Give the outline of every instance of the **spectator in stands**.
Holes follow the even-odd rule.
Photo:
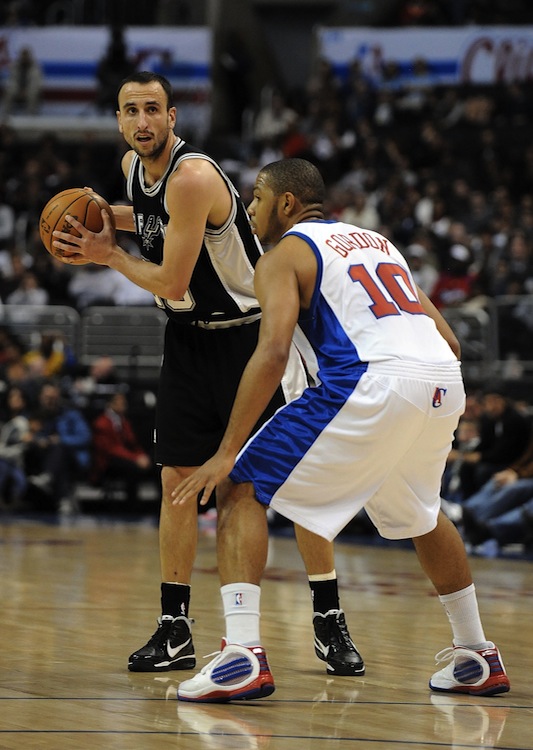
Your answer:
[[[533,289],[533,243],[531,239],[526,236],[525,232],[516,230],[510,237],[506,247],[503,253],[503,257],[507,260],[507,266],[509,275],[513,277],[518,277],[522,279],[524,292],[532,293]]]
[[[21,111],[27,114],[34,115],[38,112],[43,86],[43,77],[41,67],[35,58],[30,47],[22,47],[17,56],[10,64],[5,84],[2,105],[2,113],[5,118],[12,112],[14,105],[19,105]]]
[[[465,501],[481,488],[492,476],[510,465],[522,455],[530,438],[531,426],[529,417],[522,412],[508,396],[505,386],[501,383],[490,383],[485,387],[481,400],[481,412],[479,418],[479,442],[475,448],[456,455],[452,448],[449,460],[461,459],[462,463],[459,470],[460,484],[459,491],[461,500]]]
[[[4,382],[7,386],[18,385],[29,395],[33,392],[33,383],[31,379],[31,373],[28,366],[24,361],[24,355],[26,352],[26,348],[20,337],[14,333],[6,326],[0,326],[0,383]]]
[[[293,109],[288,106],[284,97],[281,92],[275,89],[265,88],[262,95],[263,102],[256,117],[254,128],[254,138],[259,145],[270,143],[281,145],[290,127],[297,120],[297,114]]]
[[[117,271],[100,265],[91,264],[76,268],[70,278],[68,285],[68,291],[70,298],[70,302],[79,312],[93,305],[114,306],[136,306],[155,305],[153,294],[135,284]],[[116,232],[117,244],[132,256],[140,257],[139,249],[137,243],[126,232]]]
[[[36,247],[32,269],[39,280],[39,285],[46,290],[49,296],[49,300],[48,304],[53,305],[72,306],[72,301],[68,292],[68,286],[73,275],[71,267],[67,266],[47,252],[43,252],[39,238],[39,243]]]
[[[48,378],[67,374],[75,365],[75,356],[63,333],[60,331],[49,330],[51,331],[44,331],[39,337],[38,344],[24,354],[23,359],[28,365],[30,369],[36,376]]]
[[[499,547],[515,543],[521,543],[528,547],[533,546],[533,490],[530,490],[528,499],[510,510],[488,519],[476,525],[475,530],[466,534],[467,540],[479,550],[479,545],[493,539]]]
[[[11,360],[13,356],[13,348],[21,345],[18,338],[7,325],[0,324],[0,367]]]
[[[240,32],[234,28],[230,28],[227,32],[218,60],[219,82],[225,92],[225,99],[228,104],[228,132],[238,135],[242,133],[245,115],[251,110],[253,99],[253,86],[254,58],[250,53],[248,46],[249,40],[247,35]],[[172,82],[172,77],[168,75],[168,71],[161,68],[157,71]]]
[[[154,464],[142,446],[127,415],[128,405],[127,399],[124,393],[118,391],[108,399],[104,412],[97,417],[92,424],[93,442],[93,451],[91,477],[91,481],[96,484],[100,484],[107,479],[118,479],[123,481],[126,487],[128,499],[131,503],[137,503],[139,484],[142,480],[155,475]]]
[[[99,409],[109,395],[118,389],[119,379],[115,363],[110,356],[103,355],[95,359],[86,368],[80,368],[73,378],[70,388],[73,403],[85,411],[96,401],[100,401]]]
[[[12,242],[14,238],[16,214],[12,206],[6,202],[5,190],[4,186],[0,184],[0,252],[3,252]]]
[[[24,457],[26,446],[26,440],[29,433],[29,421],[27,415],[27,399],[21,388],[14,386],[8,389],[5,400],[5,407],[0,418],[0,499],[4,504],[14,508],[23,500],[26,494],[28,484],[24,468]]]
[[[460,470],[463,464],[463,455],[477,449],[480,440],[478,419],[463,414],[459,422],[452,448],[447,460],[445,471],[443,477],[441,493],[442,497],[442,509],[451,520],[455,522],[461,519],[462,515],[460,503],[462,499]]]
[[[4,302],[7,302],[8,296],[19,288],[22,284],[25,273],[31,266],[31,257],[16,245],[13,245],[5,250],[0,252],[0,294]]]
[[[407,246],[404,253],[408,263],[415,282],[424,292],[431,299],[438,280],[439,274],[426,248],[421,243],[414,243]]]
[[[114,296],[116,272],[104,266],[91,263],[84,266],[77,267],[71,277],[68,287],[71,303],[79,312],[90,306],[99,305],[107,306],[114,305]]]
[[[43,288],[39,286],[38,278],[32,270],[25,270],[22,276],[20,283],[17,288],[12,291],[6,298],[6,303],[13,305],[29,305],[44,306],[48,304],[49,296],[47,291]]]
[[[471,270],[473,260],[471,252],[464,244],[453,244],[448,251],[444,269],[441,271],[432,293],[431,300],[438,309],[461,306],[470,300],[473,296],[475,288],[475,277]]]
[[[96,106],[100,113],[114,114],[116,110],[116,94],[121,81],[136,70],[136,63],[129,57],[123,29],[115,26],[111,31],[111,36],[108,46],[104,55],[98,63],[96,73],[98,87],[96,99]]]
[[[345,128],[338,117],[331,115],[321,119],[317,126],[309,135],[309,158],[316,163],[328,184],[338,181],[342,176],[343,164],[350,160],[350,155],[355,144],[356,136],[351,127]]]
[[[368,230],[378,231],[380,224],[380,218],[376,208],[372,205],[364,191],[361,190],[357,191],[350,191],[349,197],[350,199],[347,205],[340,214],[339,220]]]
[[[412,62],[412,75],[404,84],[398,100],[398,109],[405,113],[409,113],[418,115],[425,114],[429,105],[430,96],[435,82],[435,78],[432,73],[426,59],[422,57],[416,57]]]
[[[514,527],[517,520],[521,520],[521,510],[533,497],[533,435],[526,450],[516,462],[496,473],[474,494],[463,503],[458,505],[458,521],[462,523],[465,539],[476,546],[490,538],[496,538],[503,544],[507,543],[508,526],[513,527],[512,536],[517,537]],[[515,537],[508,541],[518,541]]]
[[[71,406],[69,402],[62,399],[60,388],[54,381],[44,382],[40,390],[37,407],[30,416],[30,433],[26,455],[26,470],[31,484],[50,495],[58,505],[60,511],[71,511],[74,501],[74,483],[88,474],[90,466],[90,448],[92,436],[90,428],[81,412]]]

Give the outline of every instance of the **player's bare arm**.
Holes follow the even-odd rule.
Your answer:
[[[167,184],[167,202],[170,218],[166,233],[162,265],[156,265],[130,255],[116,244],[110,221],[104,217],[104,229],[99,233],[91,232],[73,218],[70,223],[81,234],[78,239],[60,232],[54,233],[54,245],[60,249],[73,251],[74,244],[76,253],[87,260],[114,268],[139,286],[161,297],[169,299],[181,299],[187,290],[201,247],[207,221],[223,221],[229,213],[230,198],[222,179],[211,165],[206,160],[191,160],[182,165]]]
[[[255,276],[255,290],[262,312],[258,344],[243,373],[225,434],[217,453],[207,462],[176,487],[172,494],[174,504],[185,503],[203,491],[201,503],[207,502],[212,491],[231,471],[238,453],[248,438],[258,420],[273,396],[282,379],[287,364],[293,335],[300,309],[300,292],[295,270],[289,258],[280,253],[269,251],[257,264]]]
[[[434,320],[439,332],[447,342],[455,355],[459,360],[461,353],[460,343],[448,323],[422,290],[417,286],[417,291],[422,306],[427,315]]]
[[[135,227],[133,215],[133,208],[129,205],[112,205],[111,207],[115,220],[117,230],[131,232],[135,232]]]

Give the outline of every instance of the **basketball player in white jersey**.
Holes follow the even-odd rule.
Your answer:
[[[431,690],[484,696],[505,692],[511,687],[497,647],[485,638],[464,544],[454,525],[440,511],[440,485],[445,463],[465,400],[457,339],[441,315],[415,284],[403,255],[384,236],[351,225],[323,220],[324,185],[317,168],[303,159],[290,159],[265,166],[258,175],[249,212],[255,231],[263,243],[279,243],[258,262],[254,285],[263,312],[258,345],[243,374],[226,433],[215,456],[174,490],[174,503],[185,504],[202,489],[205,497],[220,483],[219,532],[219,569],[227,632],[222,651],[202,672],[179,686],[178,699],[189,701],[223,701],[264,697],[275,690],[259,631],[259,588],[267,551],[266,507],[271,508],[331,541],[363,506],[382,536],[391,539],[412,538],[420,563],[435,587],[451,624],[453,645],[437,654],[437,662],[450,662],[430,678]],[[299,322],[318,359],[320,384],[280,410],[248,441],[248,435],[283,374],[294,330]]]

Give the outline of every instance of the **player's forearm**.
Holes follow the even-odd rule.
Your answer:
[[[115,220],[117,230],[132,232],[135,231],[135,226],[133,216],[133,210],[132,206],[124,205],[113,205],[111,207]]]
[[[121,273],[138,286],[154,294],[166,299],[182,299],[188,287],[184,282],[180,284],[164,267],[130,255],[119,246],[115,246],[111,254],[106,260],[107,265]]]
[[[243,373],[225,434],[220,446],[220,452],[235,457],[250,436],[255,426],[276,392],[285,371],[288,357],[272,357],[269,353],[256,350]]]

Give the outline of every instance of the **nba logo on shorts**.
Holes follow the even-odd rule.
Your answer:
[[[442,400],[446,393],[448,389],[436,387],[433,395],[432,402],[432,406],[435,408],[439,408],[442,404]]]
[[[235,603],[234,601],[235,606],[242,606],[243,604],[243,596],[242,592],[240,592],[235,594]]]

